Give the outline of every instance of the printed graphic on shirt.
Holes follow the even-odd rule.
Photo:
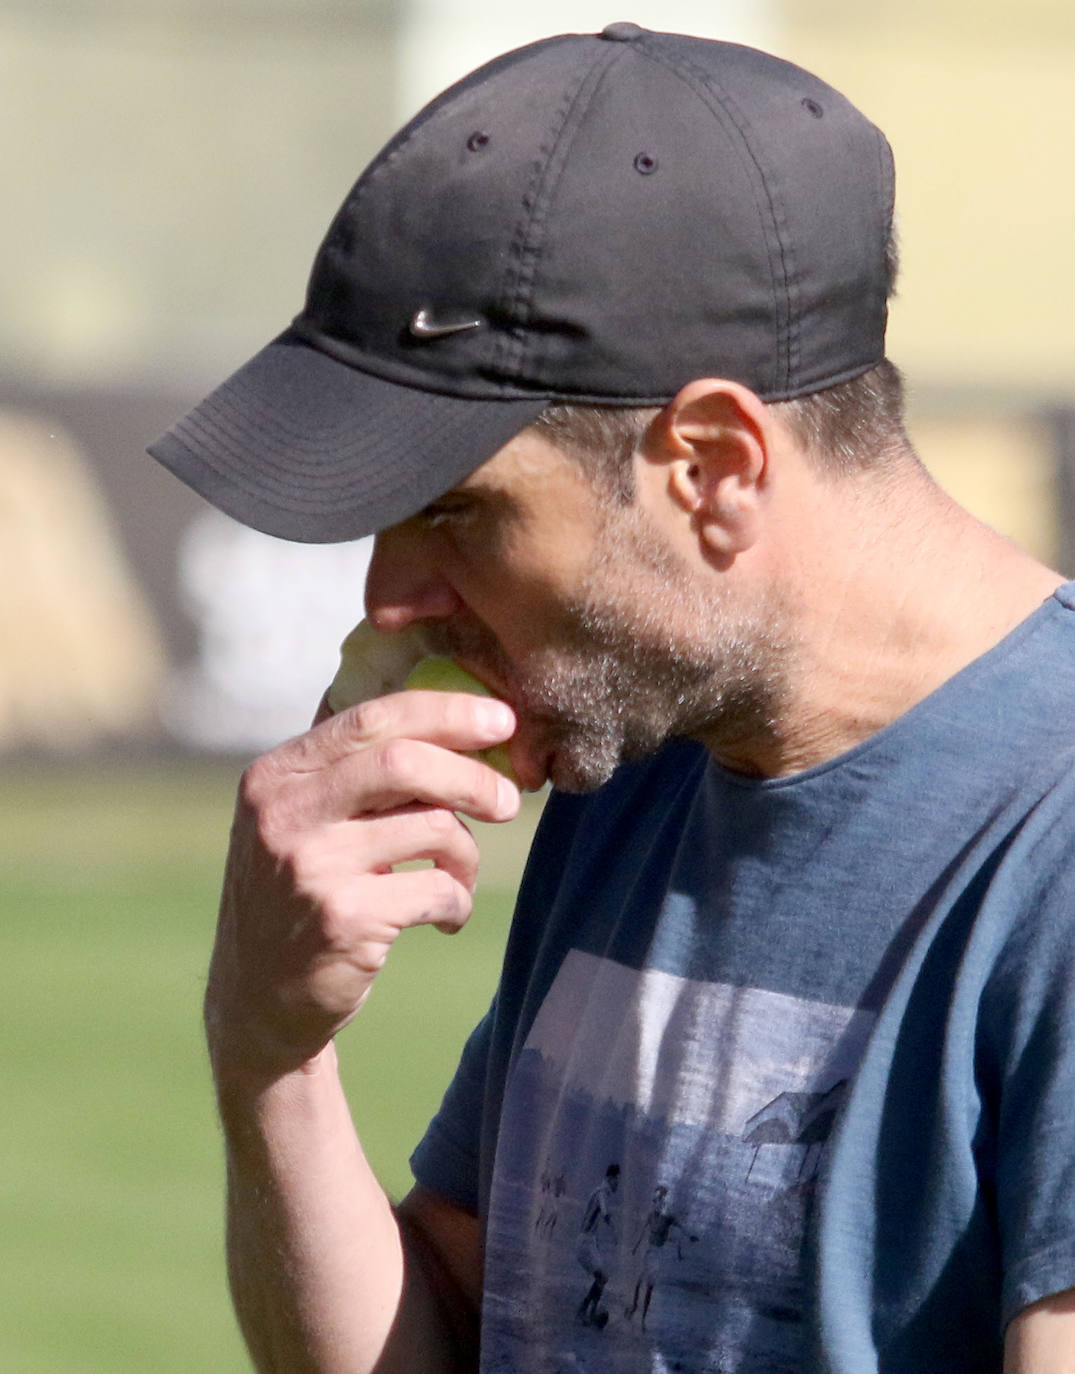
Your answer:
[[[494,1374],[600,1374],[801,1371],[804,1314],[800,1253],[825,1143],[873,1022],[873,1014],[762,990],[699,982],[656,970],[639,971],[576,950],[569,954],[540,1010],[508,1085],[490,1206],[483,1327],[483,1371]]]

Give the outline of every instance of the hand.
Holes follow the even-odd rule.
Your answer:
[[[314,728],[256,761],[242,777],[205,1004],[210,1049],[218,1075],[275,1076],[308,1064],[357,1013],[400,930],[423,923],[455,931],[469,918],[478,865],[477,845],[456,812],[485,821],[508,821],[519,809],[519,791],[487,765],[454,751],[484,748],[509,738],[516,724],[510,708],[500,701],[455,693],[402,692],[350,708],[315,724]],[[395,864],[429,858],[433,867],[394,873]]]

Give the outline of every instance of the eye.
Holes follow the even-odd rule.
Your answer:
[[[475,503],[462,498],[446,497],[432,503],[423,509],[420,516],[424,524],[431,529],[458,528],[472,522],[475,517],[477,510]]]

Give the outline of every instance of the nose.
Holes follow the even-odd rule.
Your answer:
[[[435,535],[428,531],[420,531],[410,522],[381,531],[376,537],[366,580],[365,601],[367,619],[381,632],[396,632],[417,621],[444,619],[457,613],[464,603],[445,573],[435,547]]]

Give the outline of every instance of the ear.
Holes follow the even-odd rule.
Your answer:
[[[724,567],[757,540],[767,490],[772,443],[771,427],[764,403],[748,388],[727,379],[698,379],[687,384],[657,417],[657,445],[666,468],[667,489],[671,499],[689,514],[709,555]]]

